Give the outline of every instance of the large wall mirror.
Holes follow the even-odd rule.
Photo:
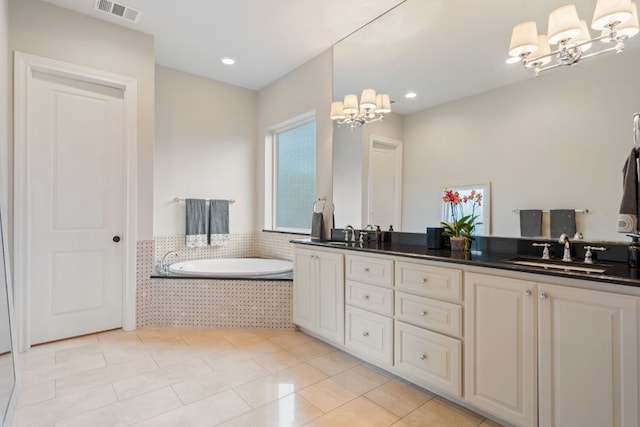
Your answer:
[[[13,335],[13,327],[12,322],[13,318],[10,304],[12,292],[11,291],[7,266],[7,257],[4,219],[0,213],[0,253],[1,257],[0,262],[0,425],[10,425],[10,422],[17,398],[16,387],[17,381],[16,377],[15,362],[16,355],[13,350],[15,347],[15,339]]]
[[[483,2],[407,0],[334,46],[334,99],[338,100],[348,93],[360,93],[366,86],[391,95],[393,111],[384,120],[352,131],[348,127],[334,128],[334,193],[336,228],[349,224],[358,227],[367,225],[369,144],[372,135],[399,140],[403,143],[401,218],[401,231],[424,232],[426,227],[437,226],[442,216],[441,196],[443,188],[452,183],[491,182],[491,227],[487,234],[509,237],[520,237],[519,209],[565,209],[588,210],[588,214],[576,213],[576,226],[587,241],[625,241],[626,236],[614,232],[622,190],[622,167],[631,149],[632,115],[640,109],[640,81],[637,77],[637,66],[640,62],[640,35],[628,40],[622,54],[609,53],[585,60],[572,67],[560,67],[537,76],[530,70],[505,63],[513,26],[524,21],[536,21],[539,33],[546,33],[548,14],[565,3],[547,0],[537,2],[488,0]],[[596,0],[573,0],[581,19],[591,22]],[[547,214],[543,214],[543,234],[550,237]],[[412,99],[404,98],[410,90],[418,95]]]

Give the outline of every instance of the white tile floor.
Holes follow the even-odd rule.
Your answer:
[[[20,356],[20,368],[23,387],[13,426],[77,426],[81,427],[146,426],[152,427],[171,426],[279,427],[288,426],[378,426],[489,427],[497,424],[368,365],[302,333],[288,331],[148,328],[133,332],[111,331],[38,346]]]

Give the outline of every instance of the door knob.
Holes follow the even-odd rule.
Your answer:
[[[114,236],[113,235],[113,239],[112,237],[113,242],[117,243],[121,240],[120,236],[116,236],[118,235]]]

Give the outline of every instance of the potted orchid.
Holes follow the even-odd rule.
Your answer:
[[[468,250],[475,231],[476,226],[483,223],[477,222],[478,216],[475,209],[482,206],[482,194],[473,190],[468,194],[461,197],[458,191],[454,191],[449,189],[445,189],[442,198],[443,202],[448,205],[448,213],[452,221],[441,223],[445,230],[442,235],[450,238],[452,250]]]

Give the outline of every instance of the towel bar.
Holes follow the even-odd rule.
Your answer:
[[[588,209],[575,209],[575,212],[578,213],[582,213],[586,214],[590,212],[589,211]],[[519,209],[515,209],[514,208],[513,213],[520,213],[521,210]],[[549,210],[542,210],[543,213],[548,213],[551,211]]]
[[[175,197],[173,200],[176,204],[177,203],[185,202],[186,199],[182,198]],[[229,203],[232,204],[236,203],[235,202],[235,200],[233,199],[229,199]],[[208,202],[209,202],[209,200],[205,200]]]
[[[324,208],[326,204],[326,197],[321,197],[314,201],[313,206],[312,208],[313,212],[324,212]],[[316,207],[318,203],[322,203],[322,207],[320,211],[316,211]],[[332,203],[332,213],[335,212],[335,204]]]

